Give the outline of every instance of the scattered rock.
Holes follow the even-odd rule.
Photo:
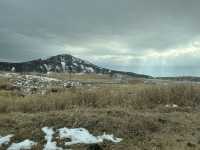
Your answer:
[[[28,75],[19,75],[17,79],[14,83],[13,87],[14,87],[21,90],[20,91],[26,95],[36,94],[40,94],[42,95],[46,94],[48,90],[55,93],[58,92],[58,89],[65,88],[77,87],[83,85],[78,81],[66,81],[60,80],[53,78],[49,78],[44,76]],[[5,88],[4,86],[3,88]],[[56,87],[58,88],[55,88]]]

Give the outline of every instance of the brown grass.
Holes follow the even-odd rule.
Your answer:
[[[164,106],[167,104],[175,104],[181,107],[198,107],[200,103],[200,87],[196,85],[188,84],[189,85],[182,84],[178,84],[166,86],[156,85],[147,85],[139,84],[137,85],[111,85],[95,87],[88,87],[68,89],[64,91],[56,93],[52,93],[43,96],[39,95],[34,95],[30,96],[22,97],[17,96],[9,91],[0,91],[0,112],[43,112],[48,111],[63,110],[71,108],[81,107],[104,108],[116,107],[134,109],[150,109],[155,108],[159,106]]]
[[[179,106],[183,107],[187,106],[194,107],[199,105],[200,99],[200,87],[199,85],[185,84],[171,84],[173,85],[162,86],[164,85],[156,86],[151,86],[145,87],[141,90],[139,92],[137,95],[137,100],[135,101],[139,102],[138,105],[145,105],[148,107],[155,107],[159,105],[173,104],[177,104]]]

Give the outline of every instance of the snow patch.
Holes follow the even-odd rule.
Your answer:
[[[16,68],[15,70],[15,67],[12,67],[11,70],[11,72],[15,72]]]
[[[10,139],[15,135],[9,135],[2,137],[0,135],[0,147],[3,145],[7,145],[10,141]]]
[[[37,144],[37,143],[30,140],[25,140],[22,142],[18,143],[14,143],[6,150],[30,150],[33,146]]]
[[[47,64],[44,64],[44,66],[47,72],[51,71],[50,70],[50,69]]]
[[[86,69],[88,72],[92,72],[93,74],[94,70],[92,67],[86,67]]]
[[[52,142],[54,133],[55,133],[52,128],[45,127],[41,129],[43,130],[42,131],[46,134],[45,139],[47,142],[47,144],[45,145],[43,150],[61,150],[63,149],[56,146],[58,144],[56,142]]]
[[[66,69],[66,63],[63,61],[61,61],[61,63],[63,71],[67,70]]]
[[[83,128],[76,128],[72,129],[66,128],[61,128],[57,130],[59,134],[59,138],[62,140],[70,140],[69,142],[65,142],[65,146],[69,146],[77,144],[94,144],[101,143],[105,140],[110,141],[114,143],[118,143],[122,141],[122,139],[120,138],[116,138],[112,135],[106,134],[104,133],[103,135],[99,136],[95,136],[89,133],[89,131]],[[43,126],[42,130],[45,134],[45,139],[47,142],[44,146],[43,150],[63,150],[63,148],[59,147],[57,147],[57,142],[52,140],[55,133],[53,129],[54,128],[44,127]],[[29,150],[33,148],[33,146],[37,145],[37,143],[33,141],[27,139],[19,143],[12,143],[8,149],[6,150]],[[15,135],[8,135],[4,137],[1,137],[0,135],[0,148],[3,144],[8,145],[10,141],[10,138],[14,136]]]
[[[66,139],[66,138],[71,140],[71,142],[66,142],[65,145],[69,145],[80,144],[80,143],[84,144],[99,143],[103,141],[100,141],[95,137],[89,133],[86,129],[80,128],[74,129],[62,128],[60,129],[59,130],[59,134],[61,139]]]
[[[118,143],[122,141],[122,139],[120,138],[115,138],[113,134],[109,135],[104,133],[102,136],[98,136],[99,139],[110,141],[114,143]]]
[[[78,66],[78,64],[77,63],[73,63],[74,66]]]
[[[45,139],[48,143],[50,141],[51,142],[52,141],[54,132],[52,128],[45,127],[41,129],[43,130],[42,131],[46,134]]]
[[[69,142],[65,142],[65,146],[66,145],[70,146],[68,145],[81,144],[92,144],[101,143],[105,140],[110,141],[116,143],[120,142],[123,140],[119,138],[114,138],[114,136],[112,135],[108,135],[104,133],[104,135],[95,137],[95,136],[89,133],[89,131],[83,128],[78,128],[72,129],[66,128],[62,128],[58,130],[59,131],[59,135],[61,139],[68,139],[72,140]]]
[[[80,65],[82,70],[84,70],[86,68],[82,65]]]

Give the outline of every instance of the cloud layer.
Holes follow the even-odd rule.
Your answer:
[[[167,0],[169,1],[153,0],[149,1],[145,0],[88,0],[81,1],[79,0],[61,0],[57,1],[53,0],[0,0],[0,61],[21,61],[28,60],[40,57],[46,57],[57,54],[64,53],[70,53],[77,56],[91,61],[105,67],[154,75],[200,75],[200,68],[198,64],[200,64],[200,8],[200,1],[196,0]]]

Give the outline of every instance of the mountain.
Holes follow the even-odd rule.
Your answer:
[[[134,73],[130,72],[125,72],[113,70],[108,69],[100,67],[89,62],[67,54],[62,54],[64,55],[59,55],[48,58],[44,60],[45,59],[40,59],[24,62],[16,63],[4,62],[0,62],[0,71],[10,71],[23,73],[24,72],[37,72],[41,73],[54,72],[65,72],[84,73],[88,73],[107,74],[118,74],[131,76],[138,77],[146,78],[150,78],[150,76],[139,74]]]

